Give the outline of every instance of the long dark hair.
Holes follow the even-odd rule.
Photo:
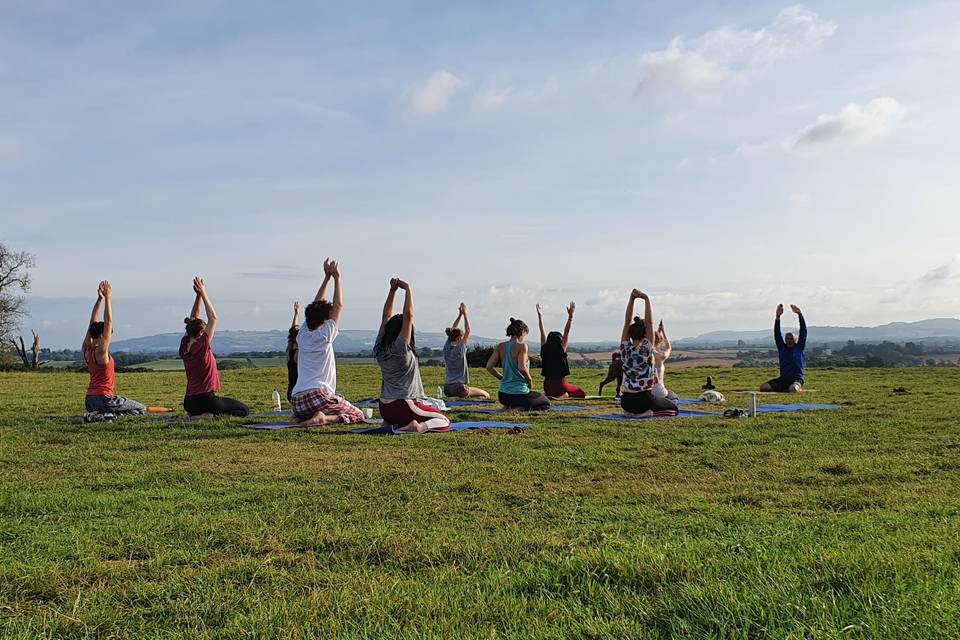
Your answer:
[[[541,371],[545,378],[553,379],[557,376],[564,377],[569,374],[569,366],[567,363],[567,354],[563,347],[562,340],[562,333],[553,331],[548,334],[545,342],[541,348]]]
[[[635,316],[632,323],[629,328],[629,336],[632,340],[641,341],[646,337],[646,325],[643,319],[638,316]]]
[[[375,344],[374,349],[374,354],[379,355],[394,344],[402,329],[403,319],[403,314],[396,314],[390,318],[384,326],[383,331],[379,339]],[[415,345],[415,336],[414,331],[411,327],[411,336],[409,344],[410,349],[416,354]]]

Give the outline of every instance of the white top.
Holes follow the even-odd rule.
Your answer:
[[[652,395],[656,398],[666,398],[669,394],[665,384],[665,360],[661,351],[655,349],[654,354],[654,360],[655,364],[657,381],[651,389]]]
[[[333,344],[339,332],[337,324],[330,319],[315,330],[310,331],[304,323],[297,336],[297,343],[299,348],[298,365],[298,376],[297,383],[292,391],[292,395],[313,389],[321,389],[332,395],[336,393],[336,367]]]

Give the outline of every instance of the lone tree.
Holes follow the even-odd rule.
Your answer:
[[[31,253],[11,251],[5,244],[0,243],[0,342],[8,344],[7,340],[12,340],[13,333],[19,326],[26,313],[24,293],[30,292],[30,280],[29,269],[35,267],[35,258]]]

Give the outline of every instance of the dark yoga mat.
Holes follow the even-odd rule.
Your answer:
[[[479,421],[475,422],[466,422],[452,423],[451,428],[445,431],[429,431],[424,434],[408,433],[403,432],[399,433],[395,433],[392,426],[388,425],[383,425],[378,427],[354,429],[348,433],[367,435],[424,435],[427,433],[448,433],[456,431],[463,431],[484,428],[515,428],[526,429],[530,425],[519,423],[511,423],[488,421]]]

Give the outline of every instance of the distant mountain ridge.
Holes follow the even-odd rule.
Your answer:
[[[859,342],[877,342],[888,341],[895,342],[916,341],[920,342],[955,339],[960,341],[960,319],[950,318],[938,318],[912,322],[895,322],[873,327],[808,326],[808,340],[811,344],[852,341]],[[674,341],[674,346],[736,346],[739,340],[750,346],[765,346],[773,344],[772,325],[770,329],[751,331],[717,331],[709,332],[693,338],[685,338]],[[788,323],[783,323],[782,330],[785,333],[789,331],[798,332],[798,327],[794,325],[795,316],[790,315]]]
[[[288,330],[251,331],[241,330],[218,330],[215,336],[214,351],[219,354],[248,352],[283,351],[286,347]],[[166,353],[177,352],[184,333],[165,333],[155,335],[114,341],[111,348],[117,352],[123,351],[129,353]],[[372,351],[377,335],[377,331],[361,330],[342,330],[335,342],[335,351],[339,353],[368,353]],[[442,333],[416,332],[417,347],[442,348],[447,336]],[[487,345],[494,344],[500,341],[471,335],[471,344]]]
[[[911,322],[896,322],[874,327],[809,326],[809,340],[811,344],[853,341],[859,342],[906,341],[928,342],[953,340],[960,341],[960,319],[940,318]],[[219,354],[246,352],[281,351],[286,348],[287,330],[256,331],[221,330],[216,333],[215,351]],[[748,346],[773,346],[772,328],[753,331],[713,331],[691,338],[683,338],[673,341],[675,347],[733,347],[741,341]],[[131,353],[170,353],[178,350],[183,333],[165,333],[149,336],[113,341],[113,350]],[[370,330],[342,330],[335,344],[337,353],[371,353],[378,332]],[[437,332],[416,332],[417,347],[442,348],[446,339],[445,334]],[[570,350],[575,352],[579,349],[615,349],[617,342],[612,340],[608,342],[599,341],[571,343]],[[500,340],[472,335],[471,344],[484,346],[497,344]],[[797,327],[785,324],[781,330],[797,332]],[[533,352],[538,351],[539,345],[532,339],[530,346]]]

